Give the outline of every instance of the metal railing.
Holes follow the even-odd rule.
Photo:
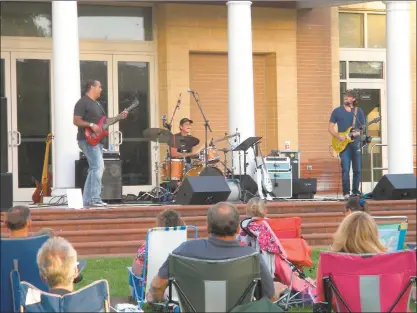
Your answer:
[[[374,171],[377,170],[388,170],[388,168],[384,167],[374,167],[374,148],[378,146],[381,147],[386,147],[389,145],[385,144],[376,144],[374,145],[373,145],[370,152],[371,156],[371,190],[375,189],[374,188]],[[416,144],[413,144],[413,147],[416,147]],[[416,166],[413,166],[413,169],[416,169]]]

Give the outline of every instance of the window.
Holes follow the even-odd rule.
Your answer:
[[[347,48],[364,48],[364,15],[360,13],[339,13],[339,33],[340,47]]]
[[[358,78],[379,79],[383,79],[383,62],[376,62],[356,61],[350,61],[349,64],[349,78]]]
[[[344,93],[346,92],[347,88],[347,83],[345,82],[340,82],[340,105],[342,106],[344,102]]]
[[[367,36],[367,48],[386,48],[386,16],[381,14],[367,14],[367,29],[368,27]]]
[[[148,41],[153,40],[152,27],[152,8],[148,7],[126,6],[92,5],[78,5],[78,15],[79,39],[121,40]]]
[[[50,2],[21,2],[1,1],[1,36],[12,36],[35,37],[52,37],[52,7]]]
[[[368,13],[353,13],[341,12],[339,15],[339,39],[341,48],[373,48],[382,49],[386,47],[386,14]]]
[[[346,79],[346,61],[340,61],[340,66],[339,64],[340,70],[340,79]]]

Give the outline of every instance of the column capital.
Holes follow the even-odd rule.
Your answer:
[[[409,1],[383,1],[383,2],[386,6],[386,10],[393,11],[410,11],[411,9],[411,2]]]
[[[234,0],[236,1],[229,1],[225,4],[229,5],[227,6],[232,5],[246,5],[251,6],[252,2],[250,1],[238,1]]]

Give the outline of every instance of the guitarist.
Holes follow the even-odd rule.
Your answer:
[[[355,90],[346,90],[344,97],[344,105],[333,110],[330,118],[328,130],[332,136],[343,142],[346,138],[337,134],[340,132],[345,132],[350,127],[354,128],[351,134],[354,138],[354,142],[348,144],[345,150],[340,153],[342,176],[342,185],[344,198],[348,199],[350,195],[350,178],[349,174],[351,165],[352,163],[353,178],[352,195],[360,195],[359,187],[361,176],[361,156],[360,137],[362,129],[365,124],[365,116],[363,110],[357,107],[357,96]],[[339,131],[337,132],[335,128],[336,123]]]
[[[78,127],[77,139],[79,147],[82,151],[87,159],[89,166],[88,174],[85,183],[83,193],[83,200],[84,206],[99,207],[104,207],[108,205],[101,200],[102,176],[104,171],[103,148],[103,141],[95,146],[90,145],[85,138],[84,131],[85,128],[89,127],[97,134],[101,133],[102,129],[96,124],[99,121],[101,117],[106,115],[105,111],[101,104],[98,101],[102,91],[102,87],[100,82],[96,80],[88,80],[85,85],[84,90],[84,96],[81,97],[75,105],[73,120],[73,124]],[[125,110],[122,115],[122,119],[126,118],[128,114]]]

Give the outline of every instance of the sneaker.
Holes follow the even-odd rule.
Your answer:
[[[107,205],[107,203],[101,201],[99,202],[95,202],[90,205],[90,207],[101,208],[105,208]]]
[[[344,200],[348,200],[350,197],[350,195],[348,194],[344,194],[344,197],[343,195]]]

